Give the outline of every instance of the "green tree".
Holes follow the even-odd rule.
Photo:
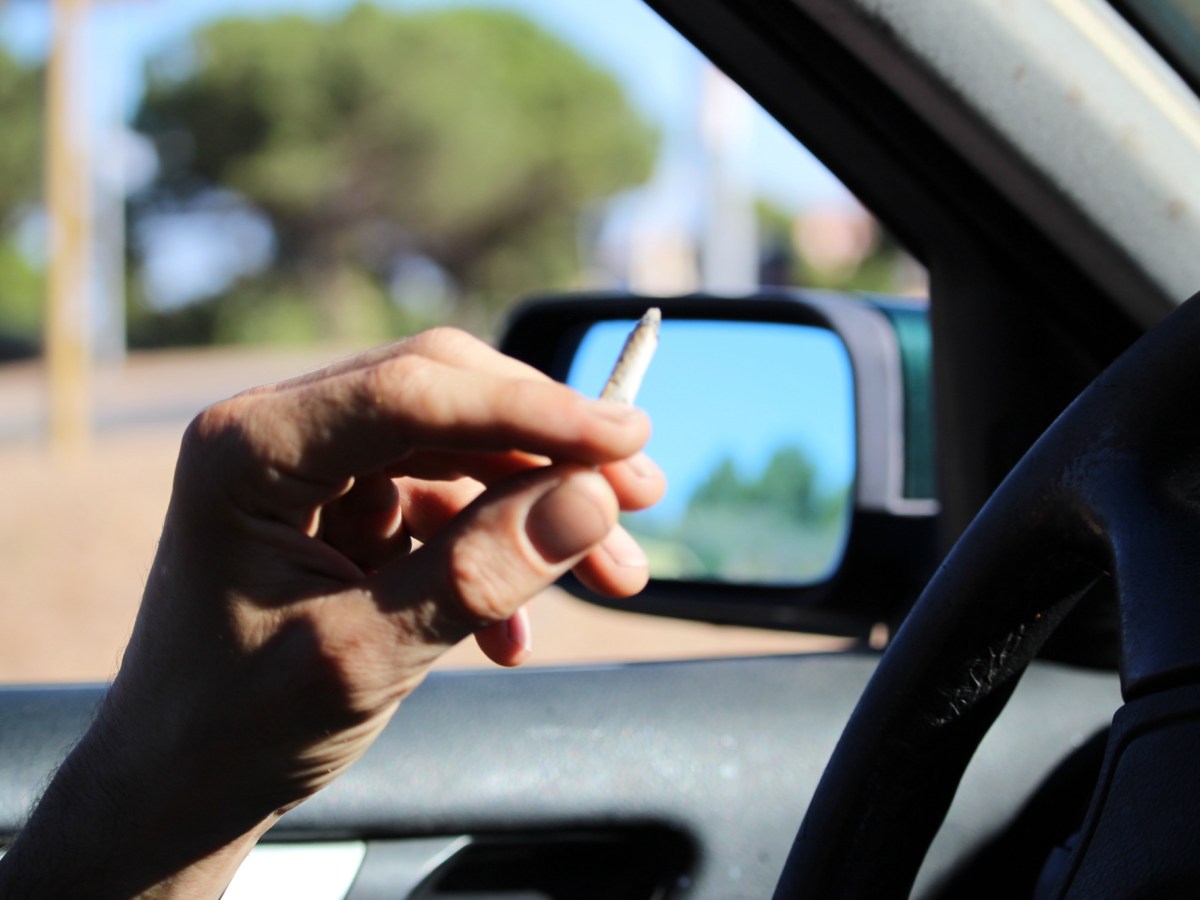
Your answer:
[[[709,506],[735,506],[745,504],[750,500],[748,487],[738,472],[731,457],[723,457],[705,480],[698,485],[689,499],[689,508]]]
[[[697,486],[689,499],[689,512],[718,508],[769,515],[779,520],[815,524],[822,524],[831,516],[836,516],[845,500],[845,488],[822,491],[818,485],[816,467],[807,453],[799,446],[783,446],[776,449],[759,476],[747,477],[740,474],[731,458],[725,457],[718,462],[706,479]]]
[[[41,192],[42,102],[42,74],[40,69],[23,66],[0,47],[0,106],[5,116],[0,132],[0,230],[7,230],[13,223],[14,216],[39,200]]]
[[[37,339],[40,329],[44,277],[34,264],[17,250],[14,233],[22,214],[34,208],[41,198],[41,174],[43,77],[41,68],[23,66],[0,48],[0,108],[3,112],[3,123],[0,127],[0,336],[0,356],[9,355]]]
[[[757,476],[742,476],[729,456],[721,459],[691,494],[685,515],[676,522],[652,527],[646,535],[658,543],[660,555],[671,559],[679,574],[692,577],[751,582],[802,583],[826,576],[832,563],[841,555],[849,499],[848,486],[823,489],[818,483],[816,466],[801,446],[778,447]],[[634,524],[631,529],[641,537],[642,531]]]
[[[245,303],[269,295],[276,306],[309,297],[327,330],[336,330],[352,297],[362,301],[364,278],[374,281],[379,303],[392,267],[405,256],[431,259],[446,273],[463,301],[490,314],[520,292],[567,286],[576,275],[577,218],[591,203],[648,178],[655,153],[656,135],[633,111],[613,77],[517,14],[492,10],[460,9],[406,13],[360,4],[332,21],[294,17],[221,21],[196,34],[186,54],[175,51],[151,64],[135,126],[156,141],[161,170],[151,189],[134,204],[133,217],[186,207],[217,190],[231,191],[267,215],[277,239],[274,265],[257,286],[242,285]]]
[[[810,521],[817,517],[819,497],[815,489],[815,466],[803,451],[795,447],[784,447],[776,451],[755,487],[755,492],[764,504],[781,512],[786,516],[803,521]]]

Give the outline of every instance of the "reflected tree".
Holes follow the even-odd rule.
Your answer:
[[[787,446],[776,449],[758,476],[743,476],[731,457],[722,458],[692,493],[682,518],[671,523],[648,520],[630,525],[630,529],[657,547],[664,574],[682,577],[750,582],[801,583],[820,579],[839,558],[847,519],[849,486],[822,486],[816,465],[801,446]]]
[[[817,468],[803,448],[790,446],[776,449],[760,476],[747,478],[740,475],[732,458],[726,457],[718,462],[709,476],[697,486],[688,502],[689,511],[698,511],[707,507],[726,508],[744,507],[773,512],[786,519],[818,526],[839,512],[844,499],[844,489],[822,491],[818,485]]]

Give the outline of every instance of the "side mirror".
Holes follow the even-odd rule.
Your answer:
[[[833,331],[811,325],[756,322],[668,319],[662,323],[659,353],[643,384],[638,403],[652,415],[655,429],[647,450],[669,473],[669,494],[654,508],[626,516],[624,524],[648,552],[652,578],[733,584],[803,587],[826,582],[841,564],[849,524],[855,467],[853,380],[847,352]],[[566,383],[589,395],[597,395],[629,329],[624,321],[601,321],[584,332],[567,375]]]
[[[700,296],[670,298],[606,295],[538,299],[523,305],[511,319],[500,348],[590,395],[597,395],[631,327],[649,306],[660,306],[664,317],[659,349],[637,400],[652,416],[655,430],[648,451],[667,473],[668,495],[656,508],[622,518],[651,558],[651,583],[639,597],[621,601],[594,595],[569,576],[562,585],[576,595],[609,607],[689,619],[865,637],[875,624],[897,622],[915,598],[933,563],[936,502],[932,497],[931,425],[928,402],[928,330],[922,309],[877,299],[778,291],[734,299]]]

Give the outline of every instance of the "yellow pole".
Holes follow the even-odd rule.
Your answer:
[[[89,0],[54,0],[54,30],[48,74],[46,120],[46,192],[50,229],[50,259],[44,339],[49,398],[49,439],[54,452],[67,456],[82,456],[90,442],[90,337],[89,333],[91,218],[85,123],[80,109],[78,61],[80,35]]]

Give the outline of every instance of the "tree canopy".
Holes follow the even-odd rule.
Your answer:
[[[689,510],[708,507],[751,508],[776,512],[784,519],[815,522],[836,514],[841,497],[840,489],[829,496],[818,489],[816,466],[801,447],[783,446],[773,453],[762,473],[756,477],[743,477],[730,457],[720,459],[706,479],[698,485],[689,499]]]
[[[0,132],[0,230],[7,230],[15,214],[38,200],[41,194],[42,102],[42,74],[40,69],[23,66],[0,47],[0,108],[4,113],[4,122]]]
[[[578,220],[591,204],[649,177],[657,137],[632,109],[614,78],[526,19],[509,12],[473,9],[402,12],[362,4],[331,20],[288,17],[220,21],[195,34],[187,51],[162,56],[151,64],[135,126],[154,140],[161,161],[158,177],[133,206],[133,219],[184,209],[217,191],[230,192],[266,215],[274,232],[275,252],[270,271],[235,287],[243,303],[265,302],[264,296],[309,297],[333,319],[345,314],[345,297],[382,294],[400,260],[432,260],[466,302],[492,310],[518,293],[568,285],[578,271]]]
[[[3,123],[0,127],[0,358],[28,351],[38,338],[43,285],[42,273],[16,248],[14,232],[23,214],[35,208],[42,195],[42,129],[43,73],[41,68],[22,65],[0,47],[0,108],[3,112]]]

